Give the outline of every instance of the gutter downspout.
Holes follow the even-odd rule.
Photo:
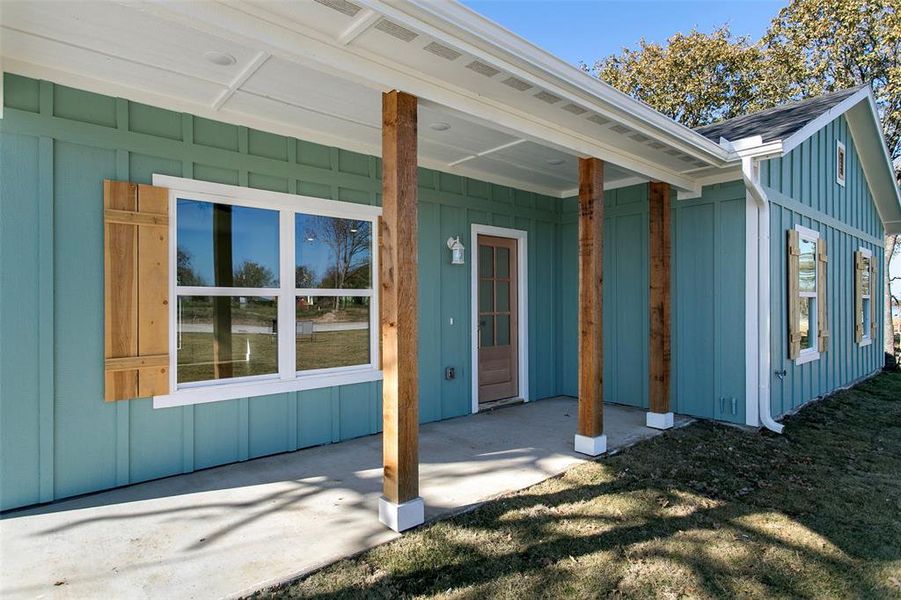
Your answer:
[[[742,174],[747,191],[757,203],[758,224],[757,231],[758,274],[758,405],[760,422],[766,428],[776,433],[782,433],[784,427],[773,419],[770,408],[770,333],[770,250],[769,243],[770,237],[769,204],[766,194],[759,182],[759,161],[752,157],[742,157]]]

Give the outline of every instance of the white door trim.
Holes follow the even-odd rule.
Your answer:
[[[528,334],[528,233],[522,230],[477,224],[472,224],[470,241],[471,285],[471,316],[470,320],[471,342],[471,401],[472,413],[477,413],[479,409],[478,354],[477,326],[478,322],[478,235],[487,235],[515,239],[517,243],[518,307],[518,380],[519,395],[524,401],[529,402],[528,357],[529,353]]]

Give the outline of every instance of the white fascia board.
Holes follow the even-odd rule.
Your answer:
[[[275,23],[266,19],[268,13],[252,4],[233,5],[199,2],[194,3],[150,3],[141,5],[142,9],[161,17],[193,28],[248,44],[290,61],[340,74],[375,90],[397,89],[514,131],[528,138],[568,153],[599,158],[656,180],[667,182],[681,189],[692,190],[697,187],[693,178],[643,156],[626,152],[612,144],[606,144],[582,132],[564,128],[557,124],[465,89],[454,86],[441,79],[351,46],[341,46],[320,32],[312,31],[295,24]]]
[[[518,77],[538,85],[567,100],[589,106],[596,112],[628,126],[650,137],[667,143],[698,159],[718,166],[730,158],[717,144],[700,134],[549,53],[458,2],[435,2],[431,0],[406,0],[402,3],[389,0],[358,0],[364,5],[407,27],[418,31],[492,64]]]

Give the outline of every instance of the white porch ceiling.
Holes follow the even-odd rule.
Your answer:
[[[320,0],[245,2],[240,4],[205,2],[192,3],[32,2],[15,0],[3,2],[0,50],[6,70],[240,124],[374,154],[380,154],[380,75],[360,71],[357,63],[334,69],[335,56],[347,61],[358,55],[463,91],[514,113],[525,115],[526,120],[477,117],[420,93],[420,165],[557,196],[567,196],[577,192],[577,144],[568,145],[536,134],[541,128],[569,130],[623,159],[608,161],[606,176],[609,187],[631,183],[660,171],[672,182],[688,188],[692,171],[711,164],[677,143],[668,143],[611,112],[601,115],[587,103],[573,102],[421,32],[401,25],[364,5],[365,0]],[[203,56],[212,51],[233,57],[234,65],[216,65]],[[325,56],[299,46],[304,41],[336,48]],[[286,51],[287,39],[299,45],[295,52]],[[348,57],[341,57],[341,48],[354,50]],[[532,118],[539,128],[522,127]]]

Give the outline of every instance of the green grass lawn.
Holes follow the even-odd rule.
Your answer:
[[[368,364],[369,360],[369,329],[328,332],[317,332],[312,337],[302,336],[296,342],[297,370],[303,370]],[[232,365],[234,377],[277,373],[277,345],[276,336],[269,334],[236,334],[232,335]],[[178,354],[178,372],[179,382],[202,381],[214,379],[212,333],[182,333],[182,347]],[[248,359],[248,344],[250,351]]]
[[[407,533],[400,539],[331,566],[289,586],[257,594],[261,598],[425,597],[712,598],[901,598],[901,374],[881,376],[815,404],[786,419],[784,435],[749,431],[702,421],[639,444],[609,458],[576,467],[562,475],[469,512]]]

